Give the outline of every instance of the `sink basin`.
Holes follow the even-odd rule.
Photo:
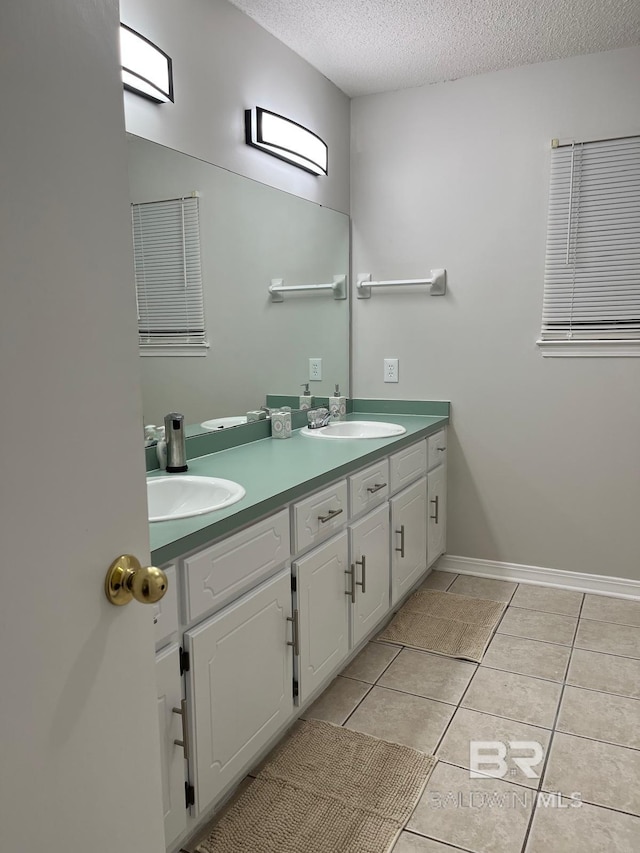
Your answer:
[[[196,516],[226,507],[242,499],[246,493],[242,486],[232,481],[220,478],[188,475],[172,475],[161,477],[147,478],[148,513],[150,522],[156,522]]]
[[[304,428],[300,431],[302,435],[315,438],[336,439],[376,439],[397,436],[405,433],[406,429],[399,425],[391,423],[366,421],[344,421],[330,423],[328,426],[314,429]]]
[[[220,429],[238,426],[247,423],[247,416],[230,416],[228,417],[224,417],[207,420],[199,425],[204,429],[210,431],[216,431]]]

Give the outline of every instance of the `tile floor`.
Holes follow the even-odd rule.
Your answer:
[[[371,642],[304,714],[435,754],[440,759],[406,828],[394,847],[394,853],[636,853],[640,850],[640,602],[631,601],[434,571],[424,583],[425,587],[507,602],[508,606],[480,665],[376,641]],[[504,778],[470,777],[470,740],[504,743]]]

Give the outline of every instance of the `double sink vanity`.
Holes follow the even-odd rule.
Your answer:
[[[445,548],[448,403],[353,401],[347,421],[333,425],[346,436],[323,441],[297,428],[289,441],[239,438],[251,425],[225,432],[226,449],[189,459],[189,478],[213,477],[240,487],[243,493],[216,510],[151,524],[152,558],[167,574],[170,587],[154,612],[166,846],[172,851],[209,819],[227,796],[410,594]],[[159,471],[149,473],[149,483],[170,478]],[[393,436],[381,424],[393,424]],[[228,434],[237,432],[236,447]],[[362,437],[387,431],[384,437]]]

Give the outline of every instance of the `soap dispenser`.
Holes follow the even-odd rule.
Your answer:
[[[164,419],[167,456],[166,472],[170,473],[181,473],[187,471],[185,432],[184,415],[174,412],[166,415]]]
[[[300,410],[308,410],[312,408],[314,404],[314,399],[313,395],[311,395],[309,387],[309,382],[301,384],[304,389],[304,393],[299,397],[299,406]]]
[[[335,384],[335,388],[334,395],[329,397],[329,409],[332,421],[342,421],[346,420],[346,397],[340,394],[339,384]]]

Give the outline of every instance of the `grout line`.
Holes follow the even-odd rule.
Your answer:
[[[539,788],[527,786],[519,782],[516,782],[511,779],[495,777],[488,774],[484,774],[480,771],[476,771],[480,774],[479,781],[492,780],[500,784],[513,785],[524,790],[537,794]],[[470,768],[465,767],[450,760],[438,759],[438,763],[456,768],[470,773]]]
[[[560,646],[566,648],[572,648],[572,644],[563,643],[555,642],[550,640],[546,640],[542,641],[537,638],[524,636],[516,634],[510,634],[506,632],[499,632],[499,625],[496,630],[496,634],[498,633],[502,636],[511,636],[518,639],[524,639],[533,640],[539,642],[545,642],[552,645]]]
[[[403,690],[385,685],[380,684],[376,682],[376,684],[372,685],[382,690],[386,690],[404,695],[420,698],[430,702],[434,702],[456,708],[458,707],[457,703],[435,698],[430,696],[426,696],[423,694],[415,693],[407,690]]]
[[[437,752],[440,748],[455,718],[463,700],[479,668],[479,664],[477,664],[474,672],[471,676],[468,683],[459,700],[456,709],[451,718],[448,722],[439,740],[438,740],[434,749],[434,754],[437,758]]]
[[[502,667],[490,664],[480,664],[480,668],[503,672],[507,674],[519,676],[527,678],[532,678],[554,684],[560,684],[564,683],[565,678],[554,679],[522,672],[505,669]],[[565,665],[565,677],[568,665],[569,656]]]
[[[458,851],[462,851],[462,853],[474,853],[468,848],[463,848],[453,844],[447,841],[442,841],[432,836],[428,836],[424,835],[416,830],[410,830],[405,828],[403,832],[408,834],[417,836],[419,838],[423,838],[428,840],[432,840],[438,843],[449,847],[453,850]]]
[[[602,654],[620,658],[635,661],[639,661],[640,657],[633,657],[635,656],[621,654],[609,651],[606,651],[599,649],[588,648],[583,646],[576,646],[574,643],[574,648],[578,650],[583,651],[591,652],[597,654]]]

